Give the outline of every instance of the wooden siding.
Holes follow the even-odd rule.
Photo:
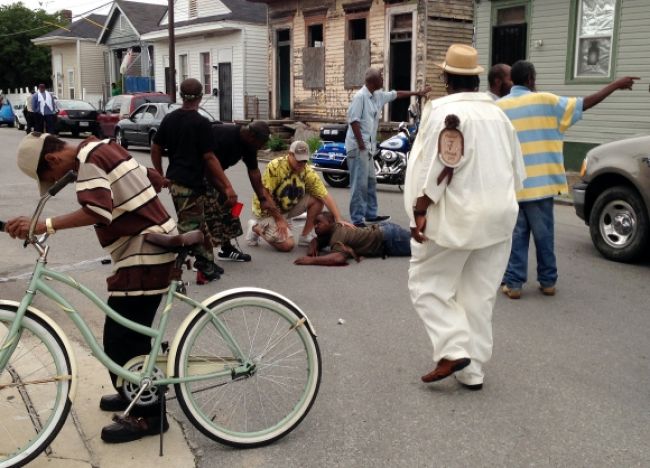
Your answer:
[[[179,0],[175,2],[174,11],[174,24],[196,18],[227,14],[231,13],[231,10],[226,7],[223,3],[217,0],[198,0],[198,15],[193,18],[189,18],[189,0]],[[166,12],[160,23],[162,25],[168,25],[168,16]]]
[[[81,62],[81,69],[79,73],[80,78],[81,92],[85,91],[85,100],[95,105],[102,99],[103,93],[103,85],[105,84],[104,69],[104,60],[103,55],[106,49],[104,46],[98,46],[95,42],[81,41],[79,42]]]
[[[474,13],[474,2],[465,0],[427,0],[427,13],[429,17],[462,20],[472,21]]]
[[[130,22],[122,14],[118,9],[114,19],[108,26],[109,30],[104,40],[104,44],[111,48],[127,47],[133,44],[139,42],[139,35],[131,26]]]
[[[601,89],[605,84],[588,84],[566,83],[566,60],[569,47],[569,24],[570,2],[566,0],[546,0],[542,2],[533,2],[531,12],[529,60],[536,65],[538,90],[547,91],[566,96],[587,96]],[[567,132],[566,141],[590,143],[601,143],[640,134],[650,134],[650,95],[646,84],[638,83],[633,91],[618,91],[594,108],[586,112],[582,121],[575,125]],[[650,76],[650,31],[647,26],[650,22],[650,11],[646,0],[626,0],[620,2],[621,8],[616,55],[615,74],[618,78],[627,75],[645,77]],[[482,64],[489,64],[490,17],[491,7],[490,2],[481,2],[477,7],[477,44]],[[538,40],[544,41],[541,47],[531,46]],[[482,77],[483,88],[487,87],[487,80]]]
[[[245,95],[257,97],[258,101],[260,119],[266,119],[269,117],[268,112],[269,107],[268,80],[269,72],[266,54],[268,43],[267,28],[264,24],[259,26],[244,26],[242,38],[244,42],[245,67],[244,74],[245,83],[244,90]]]
[[[447,49],[452,44],[457,43],[472,44],[473,26],[471,23],[452,21],[439,19],[435,20],[430,17],[428,21],[426,72],[427,82],[432,88],[432,96],[437,97],[445,95],[446,91],[440,77],[442,70],[434,64],[444,62]]]

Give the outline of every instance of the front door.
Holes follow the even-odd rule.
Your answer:
[[[412,45],[413,13],[410,12],[391,15],[390,22],[389,80],[389,89],[402,90],[412,90]],[[390,103],[389,108],[389,119],[394,122],[409,121],[408,111],[410,99],[398,99]]]
[[[499,7],[499,3],[493,4],[496,9],[493,16],[494,22],[492,29],[492,40],[491,63],[492,65],[500,63],[511,65],[517,61],[526,59],[528,42],[527,3],[525,4],[511,6]]]
[[[219,94],[219,119],[224,122],[232,122],[232,82],[231,63],[218,63],[218,70]]]
[[[289,29],[277,30],[277,104],[279,117],[290,117],[291,113],[291,93],[290,56],[291,46]]]

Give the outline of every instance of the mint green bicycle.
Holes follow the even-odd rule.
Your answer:
[[[254,447],[268,444],[288,434],[303,420],[315,401],[321,378],[321,357],[314,330],[307,317],[295,303],[274,292],[256,288],[239,288],[222,292],[199,302],[189,297],[181,280],[172,281],[161,313],[158,327],[145,327],[122,317],[89,289],[71,277],[47,268],[47,235],[36,236],[32,233],[45,203],[71,180],[74,175],[63,179],[41,198],[33,216],[29,235],[25,245],[32,245],[39,254],[27,291],[20,302],[0,300],[0,468],[24,465],[46,450],[63,426],[74,399],[78,375],[78,370],[70,342],[59,326],[44,312],[31,305],[37,292],[51,300],[69,316],[98,360],[119,378],[120,391],[131,403],[126,413],[136,404],[155,404],[168,386],[173,386],[181,408],[193,425],[208,437],[234,447]],[[122,325],[152,338],[152,352],[148,355],[135,358],[122,367],[105,354],[80,314],[52,285],[61,284],[79,291],[107,315]],[[146,240],[178,253],[176,265],[180,270],[190,247],[202,241],[202,233],[195,231],[177,236],[149,234]],[[170,344],[162,342],[176,300],[193,307],[180,326]]]

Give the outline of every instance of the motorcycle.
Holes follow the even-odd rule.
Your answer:
[[[400,123],[396,134],[380,143],[372,156],[377,182],[382,184],[397,185],[401,188],[404,182],[409,154],[418,131],[419,119],[419,106],[412,104],[409,108],[409,113],[414,122],[410,125],[405,122]],[[323,177],[327,184],[333,187],[344,188],[349,186],[350,180],[344,141],[347,131],[347,125],[333,125],[321,127],[320,133],[322,144],[313,154],[311,160],[314,169],[323,172]]]

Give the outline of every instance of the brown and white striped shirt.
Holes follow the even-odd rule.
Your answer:
[[[144,241],[144,234],[150,232],[176,234],[176,223],[167,212],[158,197],[152,181],[159,182],[161,177],[157,172],[140,165],[129,153],[114,141],[106,140],[100,141],[92,136],[80,144],[77,152],[78,170],[76,189],[78,201],[83,209],[101,217],[103,221],[94,226],[100,244],[111,256],[114,267],[113,275],[107,278],[108,292],[112,296],[153,295],[165,292],[168,288],[175,255]]]

